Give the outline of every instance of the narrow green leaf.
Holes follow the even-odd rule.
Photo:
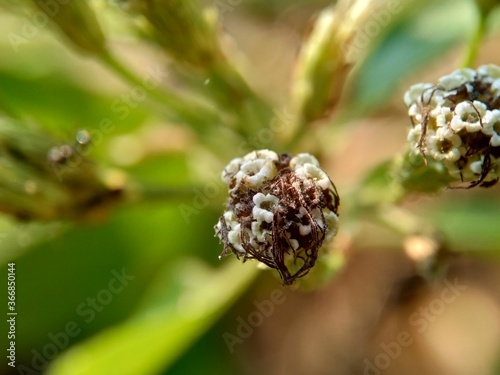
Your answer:
[[[151,305],[126,322],[112,328],[71,349],[56,360],[48,371],[48,375],[63,375],[154,374],[169,365],[229,307],[258,272],[254,264],[243,265],[235,261],[224,265],[221,270],[213,271],[194,263],[185,263],[174,273],[185,280],[171,281],[172,267],[168,267],[155,285],[151,294],[157,297]]]
[[[401,81],[417,70],[425,67],[448,51],[461,40],[465,40],[472,31],[474,16],[474,9],[468,1],[426,2],[415,4],[406,17],[390,25],[392,29],[387,32],[375,49],[371,51],[353,78],[349,103],[346,113],[358,117],[377,110],[389,101]],[[453,17],[450,17],[450,9],[453,9]]]

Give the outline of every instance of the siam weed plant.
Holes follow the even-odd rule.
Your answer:
[[[338,0],[302,2],[167,0],[101,0],[85,1],[33,0],[19,3],[1,0],[3,41],[0,69],[0,253],[4,264],[14,264],[27,275],[19,285],[19,312],[36,309],[37,320],[20,324],[10,372],[29,374],[155,374],[170,369],[211,326],[257,283],[278,288],[266,301],[254,305],[274,310],[283,300],[280,293],[291,291],[301,295],[333,285],[365,242],[373,249],[397,248],[412,269],[410,278],[431,287],[447,278],[453,256],[469,256],[469,250],[498,257],[496,197],[500,175],[500,60],[477,58],[489,25],[496,23],[495,2],[462,0],[456,19],[448,16],[452,2]],[[277,37],[256,38],[256,23],[269,25],[273,19],[288,31]],[[272,50],[272,73],[261,74],[267,50]],[[209,366],[188,364],[178,373],[204,372]],[[452,52],[459,44],[466,52],[462,64]],[[217,358],[214,372],[225,373],[225,360]],[[447,69],[440,73],[426,68],[444,61]],[[423,70],[432,77],[419,84]],[[373,131],[381,121],[389,127]],[[233,345],[243,338],[233,336]]]

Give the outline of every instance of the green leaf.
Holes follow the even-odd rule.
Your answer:
[[[471,191],[454,191],[446,190],[441,195],[442,201],[431,206],[425,206],[417,211],[421,217],[428,218],[436,225],[436,227],[443,231],[453,251],[462,252],[470,252],[475,251],[500,253],[500,232],[498,229],[500,226],[500,218],[498,214],[499,200],[493,193],[489,194],[484,191],[479,191],[480,195],[471,195]]]
[[[393,200],[397,194],[394,184],[392,184],[392,175],[393,161],[389,160],[390,161],[385,161],[378,164],[368,171],[359,187],[360,190],[356,193],[360,200],[355,205],[362,206],[369,206],[378,204],[380,202],[387,202]]]
[[[104,121],[110,121],[116,133],[134,129],[143,122],[147,115],[144,107],[140,106],[136,108],[125,108],[129,111],[123,113],[128,115],[124,116],[113,107],[114,100],[119,98],[111,98],[93,93],[83,88],[60,73],[28,79],[10,72],[0,71],[0,108],[5,107],[12,113],[24,118],[33,119],[38,123],[42,124],[52,132],[72,139],[77,128],[99,129]],[[121,117],[125,117],[122,121]]]
[[[462,1],[418,2],[408,11],[408,15],[392,25],[392,29],[386,33],[378,45],[367,57],[353,79],[349,107],[345,112],[357,116],[365,115],[387,104],[393,95],[401,81],[419,69],[426,67],[453,47],[458,41],[463,40],[471,33],[474,22],[474,8],[470,6],[470,2],[463,0]],[[453,17],[450,17],[450,9],[453,9]]]
[[[92,335],[131,316],[137,308],[137,303],[158,273],[166,267],[175,268],[173,262],[182,257],[191,256],[203,256],[219,266],[217,256],[222,249],[213,235],[213,224],[217,217],[207,208],[192,217],[189,224],[183,221],[176,201],[157,201],[152,204],[140,204],[119,208],[105,221],[96,225],[82,224],[73,226],[67,223],[39,223],[19,224],[1,216],[0,227],[0,244],[2,264],[15,261],[18,275],[17,286],[19,311],[32,311],[36,307],[36,319],[27,319],[17,330],[17,356],[20,363],[30,366],[34,356],[32,350],[40,352],[50,343],[49,333],[63,332],[67,322],[75,321],[82,333],[70,339],[69,346],[86,339]],[[88,298],[96,298],[99,292],[106,289],[112,277],[113,269],[120,273],[123,268],[136,278],[122,291],[113,295],[112,302],[94,309],[95,318],[88,322],[88,315],[78,308],[83,303],[88,310]],[[7,278],[7,267],[0,267],[0,278]],[[7,288],[0,290],[0,298],[6,299]]]
[[[131,319],[107,330],[85,342],[71,349],[55,361],[48,371],[49,375],[69,375],[154,374],[169,365],[229,307],[258,272],[254,264],[243,265],[236,261],[228,262],[221,269],[214,271],[199,263],[191,261],[186,261],[175,267],[169,266],[158,278],[151,288],[147,305],[143,308]]]

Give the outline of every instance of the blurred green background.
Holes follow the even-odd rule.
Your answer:
[[[500,225],[498,187],[465,191],[448,190],[426,197],[411,195],[401,204],[405,210],[442,233],[450,253],[446,255],[444,279],[463,285],[452,302],[443,302],[444,283],[428,284],[417,271],[419,264],[403,251],[406,236],[357,211],[357,202],[383,199],[385,187],[362,189],[366,174],[402,152],[409,123],[401,96],[411,83],[433,81],[459,66],[478,19],[472,0],[448,1],[353,2],[360,6],[397,7],[386,20],[376,12],[355,27],[357,32],[372,33],[359,49],[359,56],[347,65],[350,75],[337,90],[342,99],[334,108],[334,116],[309,118],[291,152],[316,153],[341,194],[341,230],[331,247],[324,275],[314,275],[297,288],[284,288],[274,272],[258,270],[251,261],[243,265],[231,257],[218,261],[222,248],[212,229],[222,211],[227,194],[218,178],[223,167],[231,159],[257,148],[284,149],[292,129],[268,139],[262,131],[274,117],[292,110],[293,86],[300,68],[298,57],[319,12],[333,2],[276,0],[208,1],[204,3],[225,57],[210,55],[210,27],[192,34],[184,28],[192,20],[151,31],[145,24],[159,22],[154,14],[138,18],[142,1],[89,1],[112,55],[136,77],[136,82],[99,52],[79,47],[50,21],[31,33],[26,27],[42,14],[35,2],[0,1],[0,113],[2,120],[0,143],[0,237],[1,281],[6,284],[8,263],[16,263],[16,370],[8,366],[5,355],[0,366],[1,374],[429,374],[500,375]],[[44,158],[50,147],[79,146],[74,137],[83,128],[93,136],[90,148],[82,148],[83,159],[62,182],[44,177],[52,168]],[[481,45],[476,64],[500,63],[500,13],[496,11],[490,16],[488,33]],[[177,111],[170,108],[168,94],[179,95],[188,106]],[[138,91],[154,71],[155,89]],[[1,320],[2,349],[8,343],[6,319]],[[2,311],[7,312],[7,286],[0,288]],[[396,344],[404,332],[409,333],[410,345]],[[85,35],[81,23],[65,25]],[[44,185],[56,192],[37,195]],[[119,192],[118,200],[101,192]],[[189,14],[171,12],[172,18]]]

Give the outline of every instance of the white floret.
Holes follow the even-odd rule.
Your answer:
[[[291,159],[290,163],[290,167],[294,170],[295,170],[306,164],[311,164],[316,166],[320,166],[318,161],[313,155],[306,153],[301,153]]]
[[[239,171],[244,161],[242,158],[234,158],[236,159],[232,159],[222,172],[221,177],[222,181],[227,185],[229,185],[230,184],[232,180],[234,175]]]
[[[469,162],[467,166],[464,168],[463,175],[469,180],[473,180],[478,178],[483,172],[484,155],[479,158],[477,156],[474,161]],[[483,181],[486,182],[491,181],[498,178],[498,159],[492,158],[489,156],[487,156],[491,158],[491,168],[486,176]]]
[[[231,229],[233,229],[238,223],[237,219],[233,212],[231,211],[225,211],[223,215],[227,226]]]
[[[408,115],[414,119],[417,123],[421,123],[423,121],[422,110],[420,106],[415,103],[410,105],[408,111]]]
[[[305,207],[301,206],[299,209],[299,214],[296,214],[296,217],[301,218],[305,215],[307,215],[307,211]]]
[[[456,162],[451,162],[444,160],[443,163],[446,168],[447,169],[449,174],[455,179],[460,179],[461,177],[461,171],[459,167],[457,166]]]
[[[438,128],[443,127],[448,127],[453,117],[453,113],[449,107],[445,107],[441,106],[443,107],[438,107],[433,111],[433,115],[436,119],[436,125]]]
[[[254,239],[255,238],[259,243],[263,243],[267,241],[267,237],[272,235],[271,231],[266,229],[262,229],[261,222],[256,222],[256,221],[251,223],[251,233]],[[251,241],[251,242],[255,247],[255,241]]]
[[[500,67],[496,65],[492,64],[486,64],[488,65],[483,65],[481,66],[477,69],[478,73],[482,74],[483,75],[488,76],[494,79],[500,78]]]
[[[450,140],[453,144],[455,146],[459,146],[461,143],[461,139],[451,128],[447,127],[439,127],[436,131],[435,133],[439,140]]]
[[[242,183],[248,184],[249,186],[254,188],[258,188],[266,181],[273,178],[277,173],[276,167],[271,160],[261,159],[254,160],[249,160],[244,162],[241,166],[240,170],[234,176],[237,182],[237,187]]]
[[[483,127],[482,132],[487,135],[491,136],[490,141],[490,145],[494,147],[500,146],[500,110],[496,109],[487,112],[483,119]]]
[[[408,89],[404,95],[404,101],[407,107],[409,107],[413,104],[419,102],[424,91],[428,90],[434,86],[435,85],[433,85],[429,83],[420,83],[412,85],[409,89]]]
[[[483,182],[488,182],[493,180],[498,179],[499,175],[498,174],[498,159],[487,156],[491,158],[491,168],[488,173],[484,178]],[[472,161],[474,162],[469,163],[468,167],[474,175],[473,179],[477,179],[483,172],[482,172],[484,160],[484,156],[481,156],[480,160]]]
[[[469,166],[470,170],[476,175],[480,175],[482,173],[483,163],[483,158],[480,159],[482,160],[475,161],[470,163]]]
[[[242,183],[246,184],[253,188],[259,188],[266,180],[271,179],[277,174],[277,170],[275,164],[278,160],[278,156],[275,152],[267,150],[258,150],[250,153],[241,158],[236,158],[230,161],[224,170],[221,177],[224,183],[229,186],[233,184],[233,189],[238,189]]]
[[[296,174],[299,179],[306,181],[311,178],[315,181],[315,184],[324,190],[329,189],[331,184],[328,176],[323,170],[316,166],[312,164],[307,163],[296,169]]]
[[[253,151],[243,157],[244,160],[254,160],[261,159],[273,161],[278,161],[278,156],[275,152],[265,149],[261,150]]]
[[[418,143],[422,134],[422,125],[418,124],[411,129],[410,130],[407,137],[407,141],[410,143],[410,147],[411,149],[414,153],[418,153],[419,152],[418,147]]]
[[[339,218],[335,213],[331,211],[326,209],[323,213],[328,227],[327,230],[326,236],[324,241],[327,242],[331,241],[333,237],[337,234],[338,230],[338,226]]]
[[[475,100],[473,103],[469,102],[462,102],[458,104],[455,108],[454,115],[451,121],[450,126],[453,131],[458,132],[464,128],[469,132],[476,132],[482,129],[482,117],[486,114],[487,108],[485,104],[479,101]]]
[[[467,82],[471,82],[475,80],[476,75],[476,71],[472,69],[468,68],[462,68],[456,70],[450,74],[444,76],[439,79],[439,83],[445,90],[450,91],[455,89]]]
[[[295,239],[291,238],[291,234],[288,232],[286,232],[286,236],[288,239],[288,241],[293,250],[297,250],[300,246],[300,242]]]
[[[263,222],[270,223],[273,221],[274,214],[271,210],[275,207],[279,205],[279,198],[273,195],[269,194],[265,195],[261,193],[258,193],[253,196],[253,201],[255,205],[252,210],[252,215],[254,220],[256,220],[259,224]],[[262,207],[264,204],[265,208]]]
[[[491,85],[491,89],[495,96],[496,97],[500,96],[500,78],[492,81]]]
[[[237,224],[234,229],[228,232],[228,240],[229,242],[238,253],[242,254],[246,253],[242,245],[241,240],[241,228],[240,224]]]
[[[237,252],[238,252],[244,255],[245,251],[242,246],[241,241],[241,227],[238,222],[236,217],[232,211],[227,211],[223,213],[226,225],[229,229],[227,234],[229,242]],[[221,226],[220,221],[217,225],[217,229],[220,230]]]
[[[321,212],[319,208],[316,208],[311,211],[311,215],[314,219],[320,228],[325,229],[325,224],[322,217]]]
[[[436,160],[442,161],[440,160],[456,161],[460,158],[461,154],[460,146],[462,145],[462,139],[449,128],[445,127],[441,127],[435,132],[430,132],[426,139],[426,143],[429,154]]]
[[[465,166],[460,166],[459,171],[459,178],[464,182],[476,180],[480,176],[482,169],[482,163],[483,158],[479,155],[476,154],[469,157]]]
[[[299,231],[300,235],[305,236],[309,235],[311,232],[311,226],[310,224],[308,225],[299,224]]]

